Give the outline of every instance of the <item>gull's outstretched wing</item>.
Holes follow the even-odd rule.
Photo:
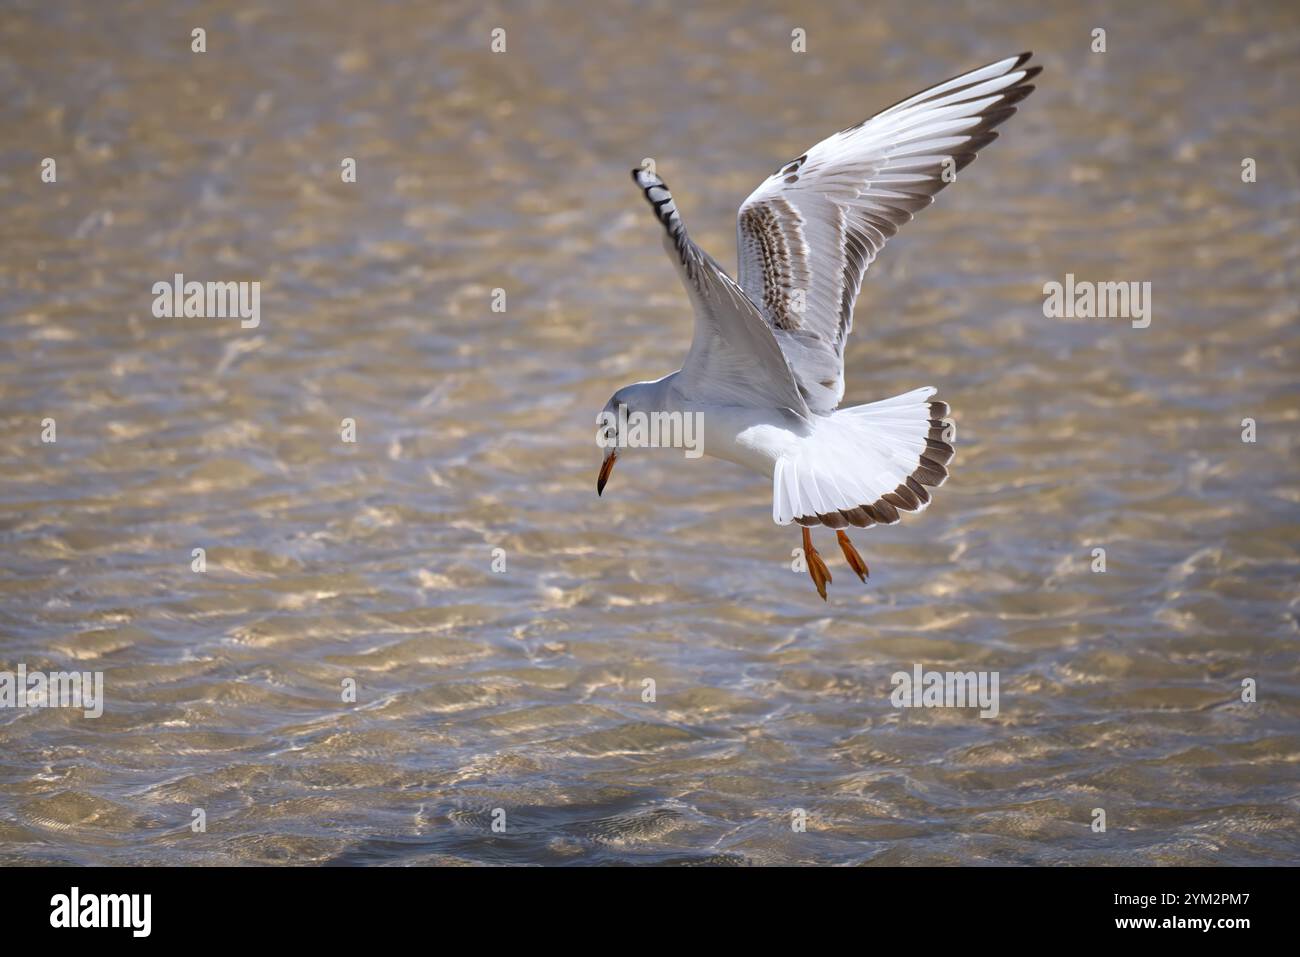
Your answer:
[[[902,101],[858,125],[834,134],[773,174],[750,195],[738,212],[739,285],[769,321],[813,412],[834,410],[844,395],[843,354],[862,277],[887,240],[975,157],[976,152],[998,136],[992,129],[1016,112],[1014,105],[1035,89],[1028,83],[1042,68],[1025,66],[1030,52],[970,71]]]
[[[747,295],[714,260],[690,239],[668,188],[658,176],[641,168],[631,172],[665,229],[664,246],[678,270],[693,305],[696,319],[692,344],[676,383],[686,399],[729,405],[788,408],[806,417],[808,406],[770,326]]]

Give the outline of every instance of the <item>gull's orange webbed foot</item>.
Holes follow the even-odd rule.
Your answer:
[[[812,543],[809,527],[805,526],[802,529],[803,543],[803,550],[809,573],[815,585],[820,596],[825,602],[827,598],[825,585],[833,581],[826,565]]]
[[[848,563],[861,580],[865,583],[869,574],[868,567],[843,530],[837,530],[837,539]]]

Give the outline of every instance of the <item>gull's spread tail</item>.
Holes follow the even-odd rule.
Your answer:
[[[900,511],[922,511],[931,500],[929,487],[937,487],[946,480],[954,449],[944,438],[947,403],[932,399],[936,389],[927,387],[873,403],[838,410],[827,416],[812,417],[812,429],[795,448],[776,461],[773,478],[773,518],[778,524],[825,525],[836,529],[898,523]]]

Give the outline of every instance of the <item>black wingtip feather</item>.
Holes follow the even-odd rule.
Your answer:
[[[1037,88],[1033,85],[1025,85],[1023,86],[1016,86],[1007,91],[1001,106],[1012,106],[1022,101],[1032,93]]]

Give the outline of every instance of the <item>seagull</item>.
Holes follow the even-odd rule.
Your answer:
[[[703,452],[771,477],[774,522],[801,525],[803,558],[821,599],[832,576],[812,542],[810,527],[832,527],[848,564],[865,584],[870,571],[843,529],[898,523],[902,512],[921,512],[947,477],[954,450],[946,423],[950,408],[930,386],[867,404],[839,409],[844,392],[844,352],[863,275],[887,241],[999,135],[993,129],[1015,113],[1041,68],[1027,65],[1031,52],[974,69],[909,97],[857,125],[830,136],[769,176],[740,206],[737,219],[738,281],[690,238],[667,184],[647,165],[631,171],[664,231],[663,244],[687,291],[695,316],[693,339],[682,368],[662,378],[628,385],[615,392],[600,415],[599,443],[606,449],[596,485],[600,495],[627,441],[628,415],[683,414],[701,424]]]

